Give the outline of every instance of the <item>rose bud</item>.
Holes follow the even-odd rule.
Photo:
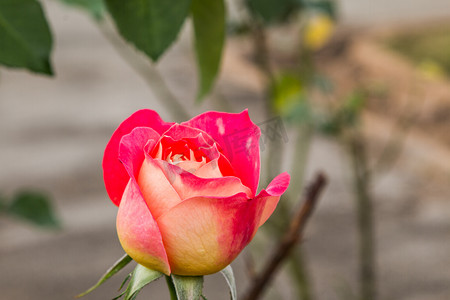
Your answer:
[[[187,275],[205,275],[217,272],[229,265],[252,239],[258,229],[273,212],[281,196],[288,187],[290,176],[286,173],[280,174],[264,189],[256,195],[260,172],[260,159],[259,148],[260,130],[250,119],[247,111],[237,114],[214,112],[207,112],[181,124],[164,122],[157,113],[151,110],[140,110],[121,123],[112,136],[105,150],[103,162],[104,178],[106,189],[113,203],[118,206],[117,229],[119,239],[124,251],[142,266],[168,274]]]

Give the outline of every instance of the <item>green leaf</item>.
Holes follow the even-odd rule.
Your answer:
[[[225,278],[226,281],[229,287],[230,291],[231,300],[237,300],[237,293],[235,280],[233,272],[231,265],[229,265],[221,271],[220,272]]]
[[[108,279],[114,275],[122,269],[129,263],[132,261],[132,258],[126,254],[123,256],[112,265],[102,276],[96,284],[84,292],[76,296],[77,298],[82,297],[96,289],[98,287]]]
[[[200,76],[200,86],[196,100],[201,100],[211,89],[220,68],[222,54],[225,38],[225,7],[224,0],[192,0],[192,4],[191,8],[195,34],[195,47],[197,60]]]
[[[198,300],[202,297],[203,281],[203,276],[189,276],[171,275],[175,287],[178,298],[178,300]]]
[[[298,11],[301,6],[298,0],[246,0],[246,3],[251,13],[256,16],[262,19],[266,23],[271,23],[278,22],[287,21],[289,16],[294,13]]]
[[[38,2],[34,0],[0,0],[0,63],[9,67],[26,68],[35,72],[51,75],[53,74],[50,62],[50,54],[52,46],[52,36],[42,8]]]
[[[7,213],[14,216],[30,222],[36,225],[40,226],[57,228],[61,226],[55,216],[51,204],[47,196],[41,193],[29,191],[22,191],[15,195],[12,201],[7,208]]]
[[[59,0],[62,2],[68,5],[69,5],[83,9],[90,13],[93,18],[97,20],[102,20],[104,16],[106,9],[106,8],[105,4],[103,0]]]
[[[333,19],[335,20],[337,19],[336,4],[334,0],[302,0],[300,1],[306,9],[314,10],[322,12],[328,15]]]
[[[122,36],[127,40],[132,43],[140,50],[149,56],[152,60],[156,61],[163,53],[175,40],[189,12],[191,0],[166,1],[156,0],[106,0],[107,6]]]
[[[131,279],[126,291],[125,298],[123,299],[128,300],[135,299],[142,288],[153,281],[163,276],[164,274],[160,272],[153,270],[147,268],[143,266],[138,264],[133,272]]]
[[[0,213],[6,210],[7,208],[6,200],[2,194],[0,192]]]

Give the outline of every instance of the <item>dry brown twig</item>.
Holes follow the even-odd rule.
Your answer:
[[[260,273],[256,275],[243,299],[246,300],[254,300],[258,299],[271,280],[275,275],[282,262],[288,257],[290,252],[301,239],[305,226],[315,207],[321,192],[327,183],[327,179],[323,173],[319,173],[311,184],[306,188],[306,192],[304,196],[304,200],[301,206],[295,213],[292,219],[288,230],[280,241],[272,255],[268,259],[266,264]]]

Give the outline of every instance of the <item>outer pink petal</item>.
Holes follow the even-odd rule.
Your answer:
[[[155,145],[160,136],[156,131],[151,128],[147,127],[136,127],[128,134],[123,136],[120,142],[119,148],[119,152],[118,156],[119,160],[123,165],[129,176],[130,177],[138,178],[139,173],[140,169],[145,157],[144,149],[152,149]]]
[[[263,206],[254,201],[249,201],[244,193],[225,198],[196,197],[185,200],[157,219],[171,267],[172,273],[180,275],[205,275],[217,272],[230,264],[251,240],[256,232],[262,212]]]
[[[244,186],[239,178],[235,177],[203,178],[197,176],[163,160],[156,159],[152,161],[157,164],[164,173],[166,177],[182,200],[196,196],[213,197],[228,197],[242,192],[246,194],[248,198],[252,198],[252,193],[248,187]],[[148,156],[146,160],[152,160]]]
[[[119,207],[117,218],[117,231],[120,242],[126,253],[130,256],[138,263],[151,269],[159,271],[169,275],[171,270],[166,252],[164,246],[159,228],[148,208],[144,200],[134,179],[131,178],[124,192],[122,200]]]
[[[207,112],[181,124],[200,129],[206,132],[221,146],[224,153],[230,162],[236,174],[242,181],[244,185],[248,186],[255,196],[258,185],[260,169],[259,142],[260,134],[260,129],[250,120],[247,109],[239,114],[224,113],[218,112]]]
[[[138,183],[141,191],[148,206],[154,217],[157,218],[162,214],[174,206],[180,203],[182,200],[176,190],[172,187],[171,182],[166,176],[164,172],[161,169],[159,164],[153,158],[146,156],[141,168],[138,179]]]
[[[103,173],[105,184],[105,186],[109,196],[114,204],[119,205],[124,190],[128,182],[129,177],[124,168],[118,159],[119,144],[122,137],[130,132],[136,127],[148,127],[153,128],[157,133],[161,134],[171,127],[173,123],[165,123],[156,112],[151,110],[146,109],[137,111],[124,121],[120,125],[113,134],[105,149],[103,161]]]
[[[273,179],[266,189],[261,191],[258,195],[253,201],[261,202],[265,203],[262,215],[259,226],[263,225],[272,214],[276,207],[282,194],[285,192],[289,185],[290,180],[290,176],[288,173],[284,172]]]

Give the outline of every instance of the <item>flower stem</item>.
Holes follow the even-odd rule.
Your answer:
[[[301,245],[300,245],[290,257],[290,265],[292,274],[294,274],[295,285],[297,289],[297,294],[300,300],[309,300],[313,299],[313,296],[311,288],[311,279],[309,275],[309,271],[307,263],[305,256],[304,250]]]
[[[149,86],[159,102],[160,102],[175,119],[178,122],[184,121],[190,119],[190,114],[183,105],[181,105],[167,85],[164,79],[154,65],[150,62],[148,58],[141,55],[131,47],[115,32],[111,23],[108,19],[98,23],[100,29],[102,33],[115,49],[122,57],[145,81]]]
[[[166,275],[165,277],[167,285],[168,285],[170,296],[170,300],[177,300],[177,297],[175,287],[172,281],[171,277]]]
[[[359,236],[359,261],[360,299],[367,300],[376,300],[376,283],[375,260],[375,247],[374,230],[373,209],[372,200],[370,192],[371,175],[368,169],[367,162],[367,151],[365,147],[364,140],[358,133],[354,133],[350,138],[349,143],[353,168],[353,180],[357,201],[357,213]]]
[[[316,205],[321,192],[326,184],[327,180],[324,174],[319,173],[316,178],[306,190],[302,204],[297,210],[291,220],[290,226],[285,234],[284,234],[272,255],[269,258],[265,264],[260,274],[259,274],[253,279],[248,291],[243,298],[246,300],[253,300],[260,299],[264,290],[269,286],[270,282],[276,274],[281,264],[288,256],[295,245],[301,240],[304,228]]]

